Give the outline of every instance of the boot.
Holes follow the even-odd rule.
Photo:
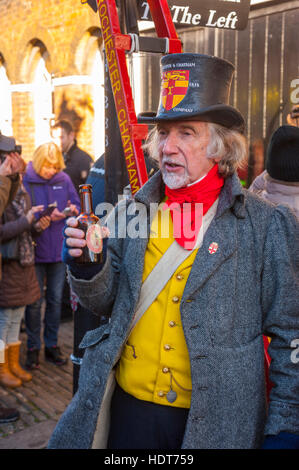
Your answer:
[[[0,407],[0,424],[13,422],[19,419],[20,415],[18,410],[14,408],[6,408]]]
[[[10,371],[8,363],[8,348],[6,345],[4,353],[4,361],[2,364],[0,361],[0,384],[6,387],[10,388],[14,388],[18,387],[22,385],[22,381],[17,377],[13,375]]]
[[[49,348],[45,347],[45,358],[46,360],[51,362],[58,366],[61,366],[66,364],[67,362],[67,358],[66,358],[62,355],[59,347],[58,346],[54,346]]]
[[[30,348],[27,350],[27,354],[25,366],[27,370],[38,369],[39,369],[39,350],[34,348]]]
[[[19,341],[17,342],[8,344],[8,362],[10,371],[17,377],[23,381],[21,382],[28,382],[32,379],[32,375],[28,372],[27,372],[21,367],[19,362],[20,348],[21,342]]]

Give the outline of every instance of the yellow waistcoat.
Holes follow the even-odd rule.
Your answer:
[[[186,260],[182,263],[155,300],[139,321],[131,333],[125,346],[116,371],[116,379],[120,386],[128,393],[139,399],[160,404],[186,408],[190,408],[191,390],[191,377],[189,356],[182,326],[179,307],[181,299],[197,250],[194,250]],[[151,226],[151,234],[146,251],[143,276],[143,282],[162,256],[173,242],[172,223],[169,210],[157,212]],[[172,388],[178,394],[176,399],[172,404],[167,400],[166,395]],[[165,235],[169,226],[169,236],[165,238],[161,237],[161,233]]]

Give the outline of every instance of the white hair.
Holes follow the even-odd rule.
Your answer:
[[[236,130],[227,128],[221,125],[213,123],[208,123],[209,134],[209,143],[207,147],[207,157],[212,159],[217,158],[221,159],[218,165],[220,174],[225,177],[231,175],[239,168],[243,166],[248,156],[248,146],[246,137]],[[143,147],[148,153],[151,158],[156,161],[159,161],[159,153],[158,149],[159,143],[159,135],[156,127],[151,130]]]

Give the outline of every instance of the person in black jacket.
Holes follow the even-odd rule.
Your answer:
[[[89,173],[91,165],[93,161],[90,155],[77,146],[77,142],[75,138],[75,133],[71,123],[65,120],[59,120],[54,126],[52,130],[52,134],[54,138],[60,146],[64,159],[66,167],[64,170],[70,177],[77,191],[79,191],[79,185],[84,184]]]

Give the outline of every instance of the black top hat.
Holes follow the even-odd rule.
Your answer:
[[[197,120],[216,123],[229,128],[234,128],[243,133],[245,125],[244,119],[240,112],[228,104],[232,80],[234,72],[234,66],[226,60],[217,57],[201,54],[184,53],[180,54],[171,54],[161,57],[162,81],[160,103],[158,113],[148,112],[139,114],[138,118],[139,122],[151,124],[161,122],[179,120]]]
[[[299,128],[288,125],[283,125],[276,130],[272,135],[270,141],[267,151],[266,164],[266,169],[270,176],[275,179],[288,182],[299,182]]]
[[[0,152],[12,152],[15,148],[16,142],[14,138],[5,136],[0,132]]]

